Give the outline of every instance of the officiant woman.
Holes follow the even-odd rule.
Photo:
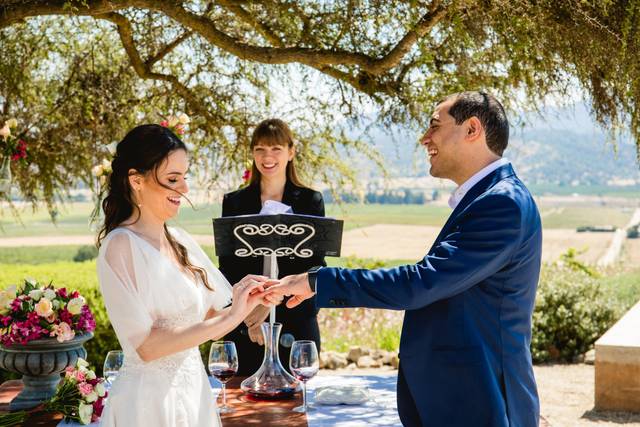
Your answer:
[[[295,214],[325,216],[324,203],[321,193],[313,190],[302,184],[297,175],[295,165],[295,147],[292,133],[286,123],[278,119],[267,119],[258,124],[251,137],[250,148],[253,159],[249,184],[247,187],[224,195],[222,210],[222,216],[233,216],[259,213],[265,201],[274,200],[290,206]],[[291,336],[296,340],[313,340],[320,351],[320,336],[315,305],[315,298],[311,298],[292,310],[287,309],[283,303],[276,308],[276,321],[283,324],[279,349],[279,355],[284,367],[288,370],[291,341]],[[268,318],[270,308],[260,305],[233,331],[225,338],[235,342],[238,351],[239,363],[238,375],[246,376],[254,374],[262,363],[264,352],[264,343],[260,325]],[[235,283],[248,274],[263,274],[263,257],[254,256],[250,257],[220,256],[219,267],[230,283]],[[278,257],[278,277],[305,272],[315,266],[326,265],[322,255],[308,258],[290,257]]]

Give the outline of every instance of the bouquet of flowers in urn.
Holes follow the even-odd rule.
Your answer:
[[[26,279],[22,285],[13,285],[0,292],[0,343],[4,346],[23,345],[33,340],[51,337],[55,337],[58,342],[69,341],[79,334],[92,332],[96,326],[94,318],[84,298],[76,291],[69,292],[64,288],[55,289],[51,284],[44,286],[31,279]]]

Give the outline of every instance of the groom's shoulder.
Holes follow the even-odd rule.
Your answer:
[[[511,210],[518,213],[519,216],[528,220],[538,220],[539,214],[535,200],[525,184],[514,174],[508,177],[502,179],[486,190],[486,192],[476,199],[477,207],[483,206],[488,208],[507,207]]]

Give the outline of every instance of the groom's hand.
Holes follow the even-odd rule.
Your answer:
[[[293,308],[297,306],[305,300],[310,298],[316,293],[312,292],[308,280],[308,276],[307,272],[302,274],[287,276],[281,279],[279,284],[268,286],[270,285],[265,286],[265,300],[270,301],[274,301],[285,296],[292,296],[286,303],[287,308]]]

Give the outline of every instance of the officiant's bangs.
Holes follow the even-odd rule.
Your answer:
[[[281,120],[277,119],[267,119],[258,124],[252,135],[250,147],[252,149],[257,145],[273,146],[278,145],[288,147],[293,147],[293,135],[287,124]]]

